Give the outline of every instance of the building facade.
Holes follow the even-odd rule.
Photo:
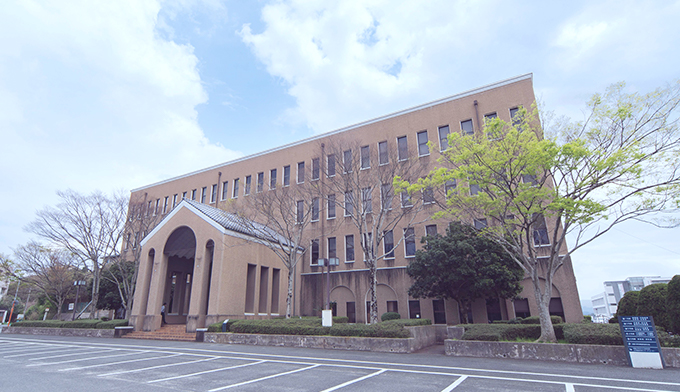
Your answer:
[[[311,206],[311,221],[304,227],[305,243],[300,249],[302,259],[293,272],[293,314],[305,316],[319,315],[326,302],[331,302],[334,313],[359,323],[368,321],[370,276],[362,257],[360,242],[364,235],[351,220],[359,207],[374,223],[382,213],[392,216],[416,204],[403,195],[390,195],[391,179],[375,187],[359,185],[356,192],[331,191],[330,185],[352,171],[348,162],[356,164],[356,174],[385,173],[390,165],[418,167],[422,176],[436,166],[440,152],[446,148],[446,136],[451,132],[482,132],[484,118],[500,117],[508,122],[518,107],[530,107],[535,101],[531,73],[500,82],[222,164],[132,190],[131,202],[145,207],[139,215],[159,216],[162,220],[153,230],[131,229],[126,247],[140,252],[140,271],[130,320],[136,329],[153,330],[160,326],[160,308],[164,302],[169,308],[168,323],[186,323],[189,331],[228,318],[265,318],[284,314],[288,272],[279,259],[263,242],[267,240],[229,221],[249,206],[248,201],[268,192],[281,192],[309,187],[324,191],[321,196],[296,202]],[[395,223],[378,246],[377,279],[378,314],[390,311],[399,312],[402,318],[430,318],[436,323],[454,324],[460,322],[458,306],[451,300],[410,298],[408,292],[411,282],[405,270],[425,234],[445,232],[448,221],[431,219],[438,207],[425,192],[410,216]],[[523,281],[523,292],[515,300],[477,299],[470,315],[475,323],[538,314],[530,280]],[[570,322],[581,321],[582,315],[571,260],[567,260],[555,275],[550,310]],[[335,261],[337,265],[325,268],[323,260]],[[410,180],[417,179],[412,171]]]
[[[669,283],[672,277],[665,277],[655,276],[653,277],[629,277],[621,281],[608,281],[604,282],[604,287],[605,291],[592,297],[591,299],[595,321],[605,323],[617,313],[617,307],[619,302],[626,292],[631,291],[639,291],[643,288],[649,285],[659,283]]]

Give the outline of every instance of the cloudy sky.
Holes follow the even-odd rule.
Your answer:
[[[11,254],[13,248],[32,238],[23,229],[34,217],[35,210],[56,203],[55,191],[70,188],[83,193],[130,189],[453,94],[529,72],[533,73],[535,92],[549,110],[579,119],[588,96],[615,82],[626,81],[631,90],[646,92],[680,77],[680,1],[628,1],[512,2],[487,0],[465,1],[263,1],[177,0],[59,1],[9,0],[0,6],[0,253]],[[602,291],[602,281],[642,275],[672,275],[680,272],[680,229],[662,230],[639,224],[627,224],[573,255],[582,300]]]

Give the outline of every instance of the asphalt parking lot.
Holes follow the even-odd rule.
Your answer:
[[[194,391],[220,391],[224,390],[255,391],[457,391],[680,391],[680,369],[651,370],[601,365],[579,365],[528,361],[446,357],[440,348],[434,347],[425,352],[410,354],[391,354],[196,343],[16,335],[0,335],[0,390],[63,391],[142,391],[169,390]]]

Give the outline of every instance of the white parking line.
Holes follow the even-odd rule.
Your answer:
[[[335,386],[324,390],[320,392],[329,392],[334,391],[336,390],[355,383],[378,375],[384,373],[387,369],[383,369],[378,371],[346,382]]]
[[[58,348],[52,349],[45,351],[44,348],[36,348],[36,350],[34,351],[27,352],[23,352],[20,354],[6,355],[2,357],[6,359],[9,358],[14,358],[18,357],[36,355],[45,354],[53,352],[60,352],[64,349],[62,348]],[[21,350],[24,351],[26,350]]]
[[[70,360],[54,362],[42,363],[38,363],[27,365],[25,366],[30,367],[41,366],[58,365],[77,362],[94,360],[111,358],[129,355],[138,354],[135,352],[129,352],[127,353],[117,354],[101,356],[89,357]],[[69,369],[59,369],[59,371],[71,370]]]
[[[191,377],[199,375],[228,370],[245,367],[262,363],[268,362],[264,360],[259,360],[261,361],[253,362],[241,365],[237,365],[216,369],[204,371],[183,375],[176,376],[160,379],[155,380],[147,381],[147,383],[153,383],[172,380],[176,379],[185,378]]]
[[[214,358],[209,358],[191,361],[183,362],[168,364],[154,366],[150,367],[133,369],[129,370],[113,372],[104,374],[99,374],[98,377],[101,377],[114,375],[121,374],[138,372],[155,369],[169,367],[189,364],[208,361],[217,359],[220,357],[212,357]]]
[[[575,392],[574,385],[570,383],[567,383],[565,384],[566,392]]]
[[[79,370],[93,368],[113,365],[130,363],[151,360],[167,358],[183,355],[185,354],[174,354],[162,356],[147,358],[136,359],[127,361],[122,361],[110,363],[101,364],[86,366],[75,368],[67,369],[70,370]]]
[[[442,391],[443,392],[449,392],[456,388],[458,386],[469,377],[466,375],[464,375],[459,378]]]
[[[50,356],[44,357],[34,358],[28,359],[29,361],[44,360],[49,359],[58,358],[76,355],[81,355],[85,354],[85,352],[79,351],[77,352],[71,352],[63,354]],[[91,351],[95,350],[93,347],[92,349],[84,350],[87,351]]]
[[[252,380],[246,381],[240,383],[228,385],[223,387],[212,389],[208,392],[214,392],[235,387],[246,385],[257,382],[277,377],[295,373],[311,369],[320,366],[319,364],[315,365],[290,371],[276,374]]]

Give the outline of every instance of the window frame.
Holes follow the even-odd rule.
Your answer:
[[[223,181],[222,184],[222,188],[221,201],[227,200],[228,198],[228,185],[229,181]]]
[[[211,193],[210,202],[211,204],[216,203],[217,199],[217,194],[219,185],[217,184],[213,184],[211,188]]]
[[[421,157],[429,156],[430,154],[430,150],[428,145],[429,139],[428,131],[427,130],[423,130],[423,131],[418,132],[416,137],[418,149],[418,156]],[[421,139],[421,135],[425,135],[425,139],[424,144]],[[426,152],[424,153],[421,152],[421,149],[426,149]]]
[[[347,234],[349,235],[345,235],[345,263],[353,263],[356,261],[355,248],[354,235],[352,234]],[[351,254],[352,258],[351,259],[348,257],[350,248],[348,246],[348,239],[350,239],[351,237]]]
[[[466,119],[468,120],[464,120],[460,121],[460,127],[462,135],[466,135],[470,136],[474,135],[474,123],[472,119]],[[469,132],[465,129],[464,124],[466,124],[469,123],[471,128]]]
[[[239,187],[240,178],[236,178],[233,180],[232,193],[232,199],[238,199]]]
[[[290,179],[291,169],[290,165],[287,165],[283,167],[283,180],[282,178],[283,186],[285,187],[290,186]]]
[[[360,146],[360,169],[363,170],[369,169],[371,168],[370,157],[370,145]]]
[[[389,184],[381,184],[381,210],[386,211],[392,210],[394,197],[392,185],[388,183]],[[389,198],[385,197],[385,189],[387,189]],[[389,200],[389,204],[388,206],[385,202]]]
[[[351,173],[352,171],[352,163],[353,159],[352,155],[352,151],[353,150],[349,149],[343,151],[343,162],[342,166],[343,172],[344,174]]]
[[[264,172],[259,172],[258,171],[257,176],[256,193],[260,193],[263,192],[264,186]]]
[[[404,243],[404,252],[405,258],[414,258],[416,254],[417,248],[416,250],[415,231],[414,227],[408,227],[403,229]],[[412,254],[409,254],[408,249],[408,245],[412,243],[413,249],[413,250]],[[413,232],[410,236],[406,233],[409,231]]]
[[[311,205],[312,211],[311,218],[311,222],[318,222],[320,219],[320,201],[318,197],[314,197],[313,199],[312,197],[312,207]]]
[[[440,152],[442,152],[449,148],[448,141],[448,136],[450,133],[450,128],[448,124],[447,125],[443,125],[438,127],[438,133],[440,148]],[[446,132],[442,138],[442,130],[446,128]],[[443,145],[446,144],[446,146]]]
[[[334,219],[336,219],[337,214],[336,213],[335,194],[329,194],[327,197],[327,220]],[[331,211],[333,215],[331,217]]]
[[[272,190],[276,189],[277,179],[277,168],[272,168],[274,169],[270,169],[270,174],[269,189]]]
[[[362,213],[371,213],[373,212],[372,193],[372,188],[370,187],[361,188]]]
[[[379,166],[381,166],[389,164],[389,152],[388,143],[385,139],[385,141],[382,141],[378,142],[378,154]],[[380,146],[384,146],[384,152],[382,147]],[[385,160],[383,162],[383,158],[384,156]]]
[[[385,260],[392,260],[396,258],[395,253],[396,248],[394,242],[394,237],[393,230],[386,230],[383,235],[383,252]],[[388,250],[388,238],[390,238],[391,244],[390,248]]]
[[[298,184],[303,184],[305,179],[305,161],[302,161],[297,163],[296,182]]]
[[[333,258],[338,258],[337,255],[337,238],[335,237],[328,237],[327,240],[327,250],[326,248],[327,253],[327,257],[328,259]],[[332,247],[331,245],[332,242]]]
[[[252,177],[251,175],[247,175],[245,178],[244,191],[244,196],[246,196],[250,195],[251,191],[252,181]]]
[[[200,202],[204,205],[207,197],[207,186],[205,186],[201,188],[201,198]]]
[[[319,239],[317,238],[315,239],[310,240],[310,266],[319,266],[320,252],[320,248]],[[316,253],[316,263],[314,263],[314,256]],[[316,244],[316,251],[314,248]]]
[[[327,160],[327,178],[334,177],[336,174],[336,166],[337,160],[335,154],[328,154],[326,158]]]
[[[320,179],[320,169],[321,171],[320,162],[320,158],[313,158],[312,161],[312,165],[311,172],[312,170],[311,177],[311,181],[316,181]]]
[[[398,161],[405,161],[409,159],[408,144],[408,139],[406,135],[402,136],[397,137],[397,145],[398,157]],[[399,144],[402,139],[404,142],[403,150],[401,145]],[[405,156],[402,156],[402,151],[403,151],[403,152]]]
[[[344,210],[344,216],[346,217],[350,217],[352,216],[354,212],[354,207],[353,192],[351,189],[350,191],[346,191],[344,195],[344,204],[343,202]],[[349,209],[349,214],[348,212]]]

